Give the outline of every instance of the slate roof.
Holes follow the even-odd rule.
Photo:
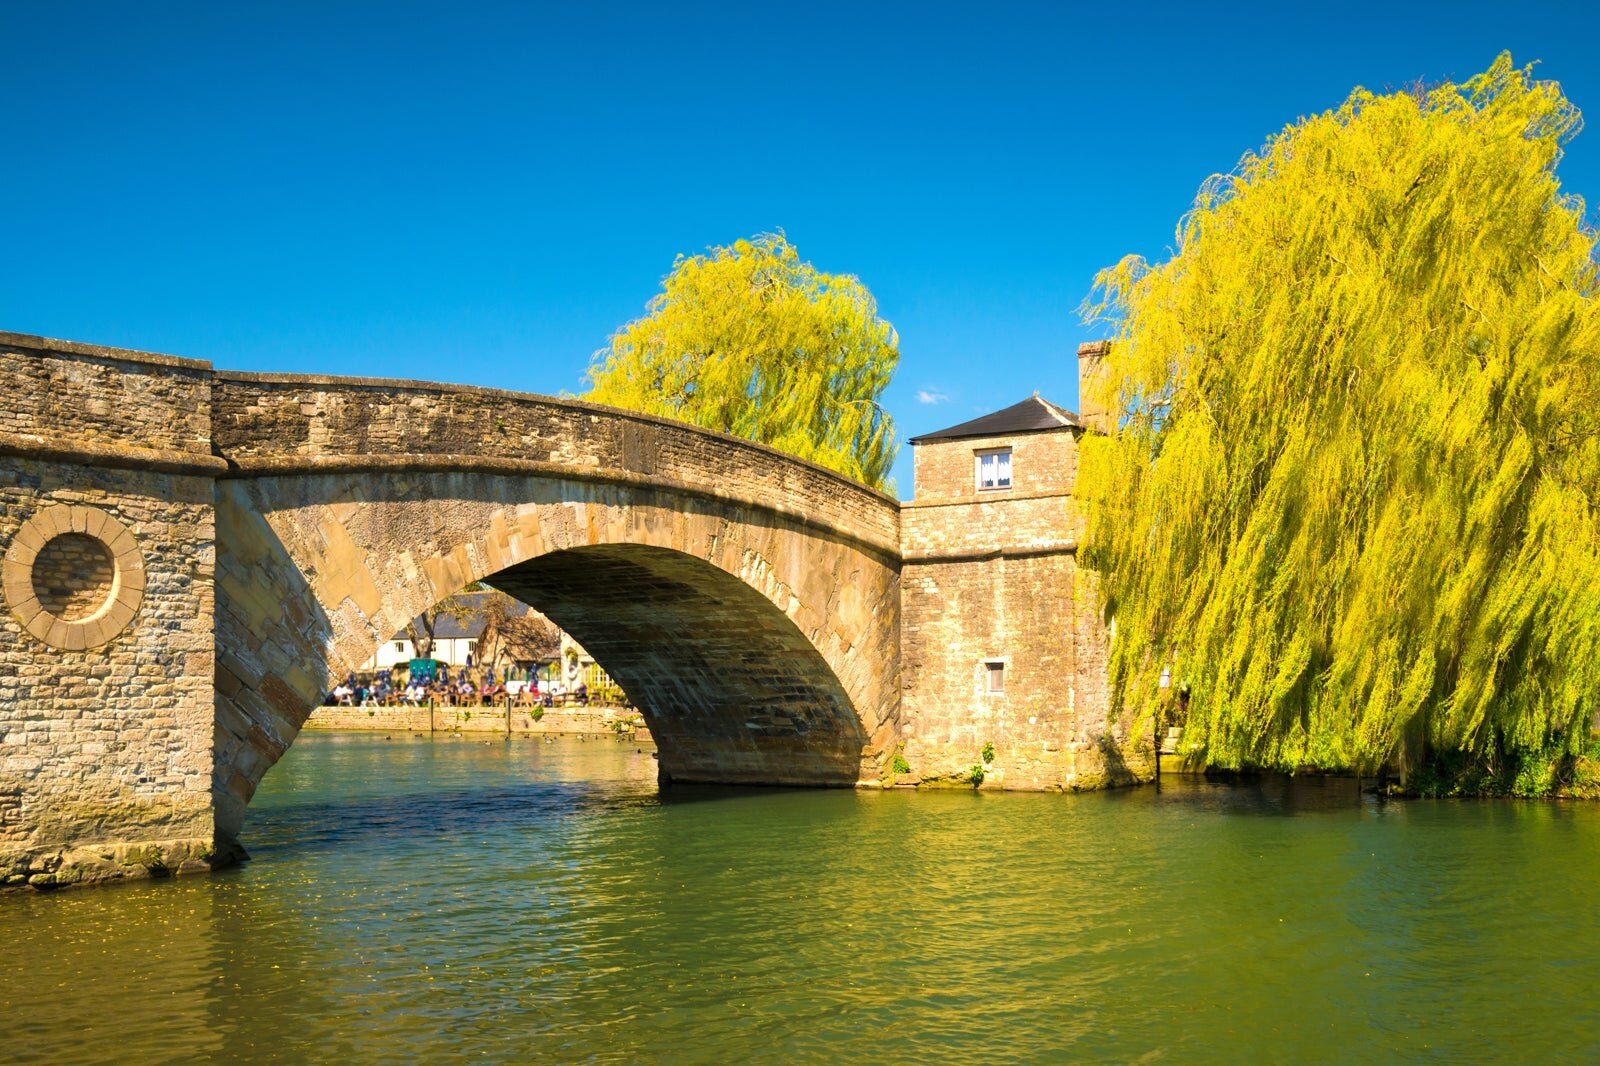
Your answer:
[[[912,445],[927,441],[999,436],[1021,433],[1054,430],[1064,428],[1084,428],[1076,413],[1035,395],[1009,407],[945,429],[913,437],[909,441]]]

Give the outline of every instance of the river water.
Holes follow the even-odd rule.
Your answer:
[[[252,803],[245,841],[255,861],[219,875],[0,899],[0,1062],[624,1062],[1503,1061],[1600,1061],[1600,806],[1534,802],[1374,801],[1345,781],[1221,785],[1180,778],[1152,788],[1085,795],[685,789],[657,795],[653,758],[622,742],[302,735]]]

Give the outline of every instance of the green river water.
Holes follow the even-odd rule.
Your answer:
[[[1169,777],[1163,787],[1084,795],[687,789],[658,794],[652,757],[619,742],[302,735],[252,803],[245,841],[255,860],[219,875],[0,899],[0,1061],[80,1063],[852,1062],[1284,1061],[1600,1062],[1600,806],[1589,804],[1373,800],[1342,780],[1223,785]]]

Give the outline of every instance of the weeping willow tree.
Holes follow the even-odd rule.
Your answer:
[[[1197,742],[1212,766],[1406,768],[1443,753],[1489,763],[1517,752],[1574,752],[1587,741],[1600,693],[1600,323],[1595,236],[1579,199],[1562,193],[1556,174],[1562,143],[1580,128],[1580,114],[1554,83],[1536,81],[1505,56],[1465,84],[1378,96],[1358,89],[1340,109],[1295,123],[1200,191],[1171,259],[1154,266],[1134,256],[1100,273],[1085,313],[1114,327],[1103,375],[1087,394],[1120,418],[1115,434],[1086,440],[1081,483],[1090,494],[1084,560],[1101,571],[1116,629],[1110,667],[1115,706],[1151,714],[1163,666],[1192,691],[1185,742]]]
[[[854,276],[826,274],[803,261],[781,233],[711,249],[708,255],[678,258],[644,317],[621,328],[591,364],[589,400],[672,417],[759,441],[839,471],[877,488],[885,488],[896,450],[892,420],[877,402],[898,362],[897,336],[891,325],[878,317],[874,297]]]

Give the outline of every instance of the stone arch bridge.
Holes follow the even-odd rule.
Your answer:
[[[971,759],[948,748],[960,731],[930,715],[924,735],[911,727],[901,669],[902,505],[819,466],[725,434],[582,402],[431,383],[214,371],[204,362],[0,333],[8,406],[0,417],[0,531],[7,607],[0,643],[0,884],[40,885],[207,868],[233,858],[249,797],[329,688],[430,604],[482,579],[536,606],[586,646],[636,701],[657,741],[663,771],[683,781],[849,786],[887,781],[891,757],[910,743],[929,767]],[[1016,780],[1023,787],[1070,787],[1058,754],[1055,779]]]
[[[732,437],[614,409],[464,387],[271,375],[217,375],[213,380],[213,433],[231,469],[218,480],[216,589],[219,825],[233,830],[261,774],[276,760],[331,682],[363,662],[419,612],[482,578],[539,608],[594,654],[637,703],[656,738],[664,771],[684,781],[848,785],[873,777],[894,731],[899,687],[896,502],[828,471]]]

